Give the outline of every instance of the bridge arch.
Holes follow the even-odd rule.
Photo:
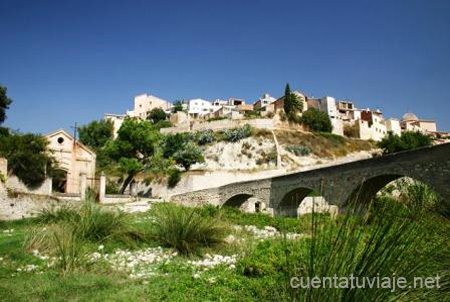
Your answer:
[[[297,217],[298,209],[300,205],[309,194],[314,193],[318,195],[315,189],[301,186],[287,192],[280,201],[275,209],[275,214],[280,215],[286,216]]]
[[[222,206],[235,207],[239,208],[246,202],[251,198],[254,197],[253,194],[247,193],[241,193],[237,194],[227,198],[223,204]]]
[[[352,190],[348,197],[344,202],[343,207],[347,206],[351,204],[359,205],[363,206],[369,204],[377,194],[381,190],[385,187],[390,183],[398,179],[403,178],[409,178],[422,183],[428,186],[432,189],[438,194],[442,197],[446,193],[441,191],[439,186],[435,186],[432,180],[421,177],[417,175],[395,174],[382,174],[364,180]]]

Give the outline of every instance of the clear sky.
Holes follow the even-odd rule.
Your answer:
[[[277,97],[283,94],[286,81],[295,89],[319,97],[327,95],[340,99],[350,99],[360,108],[380,108],[387,117],[400,117],[407,111],[415,112],[420,118],[437,119],[439,130],[450,130],[450,0],[331,1],[194,1],[90,1],[0,0],[0,84],[6,86],[13,102],[5,125],[23,131],[46,133],[58,128],[68,128],[75,122],[82,124],[102,117],[103,113],[123,113],[132,107],[134,94],[149,93],[170,101],[198,97],[209,99],[239,97],[252,102],[266,92]]]

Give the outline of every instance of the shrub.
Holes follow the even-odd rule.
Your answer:
[[[118,184],[114,182],[110,181],[107,181],[105,189],[105,193],[108,194],[120,194],[120,188]]]
[[[155,108],[148,112],[148,116],[147,119],[151,121],[153,124],[157,124],[157,123],[166,119],[167,118],[167,114],[165,112],[162,108]]]
[[[328,115],[324,112],[312,108],[304,112],[301,118],[301,123],[306,126],[312,131],[323,132],[331,132],[332,130],[332,126],[331,121]]]
[[[273,118],[275,115],[276,114],[272,111],[271,111],[267,113],[266,116],[268,118]]]
[[[234,129],[232,130],[226,129],[221,131],[222,134],[225,140],[229,142],[237,142],[241,140],[250,136],[251,136],[253,128],[249,125],[247,124],[241,128]]]
[[[177,164],[178,164],[182,165],[185,170],[188,171],[193,164],[198,163],[202,163],[205,161],[203,155],[203,151],[193,143],[189,143],[184,146],[183,146],[181,150],[177,151],[173,156],[173,157]]]
[[[211,130],[206,130],[197,133],[197,143],[200,145],[205,145],[214,142],[215,140],[214,132]]]
[[[172,127],[174,125],[169,121],[165,120],[161,120],[159,121],[155,124],[154,125],[155,128],[159,130],[159,129]]]
[[[384,154],[398,152],[432,145],[433,141],[432,137],[428,135],[418,132],[407,131],[402,133],[400,137],[392,132],[388,132],[388,135],[383,138],[378,144],[378,147],[382,149]]]
[[[167,135],[164,137],[163,146],[163,156],[168,159],[169,158],[173,156],[178,151],[183,149],[183,147],[194,139],[194,136],[190,133],[177,133],[175,134],[171,134]]]
[[[170,172],[168,180],[168,186],[169,188],[173,188],[178,184],[181,179],[181,173],[179,170],[175,169],[174,170]]]
[[[360,124],[356,123],[352,125],[347,125],[347,123],[344,127],[344,135],[351,138],[359,138],[359,131],[360,133],[359,125]]]
[[[227,119],[227,117],[223,116],[219,116],[217,117],[213,117],[208,119],[207,121],[210,122],[214,121],[223,120]]]
[[[306,156],[310,154],[311,153],[311,149],[309,147],[305,146],[287,145],[289,146],[285,146],[285,148],[287,151],[292,153],[296,155],[297,156]]]
[[[179,206],[167,203],[156,206],[154,212],[154,220],[152,224],[151,238],[155,240],[160,244],[164,246],[173,248],[182,254],[187,255],[192,255],[197,254],[204,248],[217,246],[222,243],[224,238],[227,233],[227,227],[220,221],[218,217],[213,217],[201,214],[201,210],[195,207],[191,208]]]
[[[444,215],[445,216],[450,214],[449,210],[446,206],[443,199],[428,186],[424,183],[407,178],[401,178],[394,182],[393,185],[388,186],[384,192],[389,196],[397,189],[400,193],[399,198],[400,202],[406,206],[410,210],[414,212],[427,211],[433,211]]]

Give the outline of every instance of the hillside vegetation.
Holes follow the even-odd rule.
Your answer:
[[[286,146],[300,146],[309,148],[312,154],[321,158],[332,158],[345,156],[353,152],[370,151],[376,148],[376,144],[374,141],[368,140],[353,139],[328,133],[307,133],[298,131],[280,130],[274,130],[279,144]]]

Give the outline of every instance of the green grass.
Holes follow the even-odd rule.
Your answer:
[[[227,226],[217,217],[201,215],[199,208],[191,208],[178,206],[166,203],[157,206],[154,210],[154,220],[151,224],[153,229],[150,233],[150,237],[163,246],[168,247],[172,247],[182,254],[187,255],[199,254],[203,248],[208,248],[220,245],[223,241],[227,233]]]
[[[116,228],[129,229],[107,214],[103,214],[104,207],[83,210],[83,214],[70,208],[49,211],[38,218],[0,223],[0,292],[0,301],[293,301],[444,301],[450,292],[449,219],[435,212],[410,210],[407,204],[384,197],[363,213],[349,211],[332,220],[328,215],[313,214],[297,218],[271,217],[264,214],[246,214],[232,208],[219,209],[212,206],[197,208],[183,208],[161,203],[149,212],[126,216],[126,225],[145,237],[128,237],[137,244],[122,240],[123,230],[116,236],[109,236]],[[97,251],[100,243],[105,245],[104,252],[113,253],[116,249],[137,250],[162,244],[187,251],[195,261],[203,258],[204,253],[228,255],[236,253],[240,255],[234,270],[221,265],[200,273],[198,278],[193,277],[199,270],[186,262],[190,259],[179,255],[169,262],[155,265],[156,274],[143,279],[128,278],[128,273],[115,270],[103,261],[71,263]],[[372,276],[377,273],[388,276],[394,272],[403,277],[441,275],[442,290],[419,289],[393,293],[388,290],[298,289],[289,289],[289,278],[295,276],[347,276],[352,273],[361,276]],[[46,226],[46,234],[54,241],[51,246],[62,259],[59,266],[45,268],[45,262],[32,254],[27,239]],[[254,225],[261,229],[267,226],[274,226],[281,232],[307,233],[303,239],[287,240],[283,236],[260,241],[245,233],[222,228],[225,225]],[[42,274],[17,272],[17,268],[28,264],[40,265]],[[233,244],[220,244],[228,231],[243,240]],[[14,229],[10,236],[2,230]],[[88,230],[96,235],[82,236]],[[105,224],[117,224],[106,228]],[[86,230],[76,230],[75,226]]]

